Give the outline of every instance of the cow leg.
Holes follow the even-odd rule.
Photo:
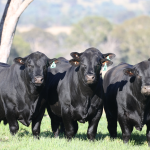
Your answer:
[[[59,117],[57,121],[56,117],[55,120],[51,118],[51,125],[54,136],[54,137],[58,137],[60,132],[61,133],[63,134],[65,132],[64,125],[62,121],[60,123],[59,119],[60,119]]]
[[[62,135],[65,131],[64,125],[63,122],[60,122],[60,132]]]
[[[98,111],[95,117],[89,120],[88,122],[89,124],[87,132],[87,136],[89,140],[94,140],[96,135],[97,131],[98,124],[102,114],[103,109],[102,109]]]
[[[54,136],[55,137],[59,137],[59,125],[60,125],[59,121],[55,120],[51,118],[51,125]]]
[[[35,138],[39,139],[40,132],[40,128],[41,122],[45,112],[45,108],[44,107],[41,111],[40,109],[40,113],[36,116],[38,117],[33,118],[32,121],[32,133]]]
[[[111,138],[116,138],[117,136],[117,116],[115,117],[114,118],[111,114],[107,113],[106,114],[108,125],[107,127]]]
[[[47,105],[47,109],[50,119],[51,119],[51,123],[52,131],[54,135],[54,137],[58,137],[59,135],[59,131],[60,121],[59,120],[61,119],[52,112],[50,107],[48,106]]]
[[[147,124],[147,132],[146,133],[148,145],[150,148],[150,124]]]
[[[62,117],[65,129],[65,134],[68,140],[69,138],[69,140],[72,139],[73,135],[74,137],[78,129],[78,125],[77,122],[73,121],[72,117],[71,119],[71,115],[69,109],[69,108],[64,109],[63,107],[62,112]]]
[[[9,125],[10,132],[13,136],[14,135],[18,132],[19,129],[19,126],[15,115],[12,111],[8,112],[7,113],[7,117],[6,115]]]
[[[78,125],[77,121],[75,121],[73,122],[74,128],[74,134],[75,136],[78,130]]]
[[[122,118],[122,120],[119,120],[119,122],[122,132],[122,138],[124,143],[128,143],[129,140],[132,132],[133,131],[133,127],[134,126],[130,125],[131,124],[127,122],[126,119],[127,118]]]

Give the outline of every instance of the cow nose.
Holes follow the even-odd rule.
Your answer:
[[[35,79],[35,83],[39,83],[39,84],[43,83],[43,79],[45,79],[41,76],[35,76],[34,81]]]
[[[141,90],[141,93],[145,95],[150,95],[150,86],[143,86]]]
[[[95,79],[95,75],[90,74],[86,75],[86,77],[88,82],[93,82]]]

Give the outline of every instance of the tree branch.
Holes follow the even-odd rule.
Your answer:
[[[28,6],[33,0],[24,0],[24,1],[18,9],[16,13],[15,14],[18,18]]]
[[[8,0],[7,5],[8,3],[8,1],[10,5],[8,5],[6,6],[7,10],[6,8],[4,15],[3,16],[3,26],[2,30],[0,34],[1,34],[1,38],[0,53],[0,62],[2,62],[6,63],[10,53],[11,47],[13,40],[16,28],[19,18],[22,13],[33,0]]]
[[[1,44],[1,39],[2,35],[3,27],[7,13],[11,0],[8,0],[6,5],[5,8],[2,18],[0,24],[0,46]]]

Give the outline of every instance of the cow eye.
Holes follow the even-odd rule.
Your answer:
[[[84,68],[86,68],[88,67],[84,64],[82,64]]]
[[[33,68],[33,66],[29,64],[28,65],[29,68]]]

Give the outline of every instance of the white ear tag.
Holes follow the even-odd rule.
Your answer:
[[[105,63],[105,64],[102,71],[107,71],[107,67],[108,69],[107,64],[108,63]],[[105,57],[109,60],[110,60],[109,56]]]
[[[50,67],[51,68],[56,68],[56,66],[55,62],[53,62]]]

